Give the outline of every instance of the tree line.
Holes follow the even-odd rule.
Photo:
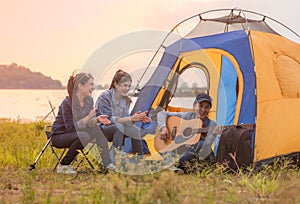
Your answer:
[[[63,88],[62,83],[58,80],[53,80],[50,76],[46,76],[39,72],[33,72],[29,69],[23,66],[19,65],[15,63],[10,64],[12,65],[0,65],[0,89],[58,89]]]

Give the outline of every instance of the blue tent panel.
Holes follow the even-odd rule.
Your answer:
[[[233,65],[230,60],[226,57],[222,55],[222,61],[221,74],[220,78],[218,94],[217,113],[217,117],[216,122],[220,125],[231,125],[234,123],[234,119],[236,106],[237,95],[236,91],[237,79],[237,74],[235,69]]]

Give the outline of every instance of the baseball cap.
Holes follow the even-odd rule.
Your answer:
[[[208,95],[204,93],[199,93],[201,94],[198,94],[195,100],[195,102],[200,103],[204,101],[205,101],[209,102],[212,107],[212,98]]]

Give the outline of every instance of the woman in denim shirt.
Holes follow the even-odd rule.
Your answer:
[[[97,115],[108,115],[108,116],[112,123],[110,124],[100,124],[103,132],[108,140],[113,142],[113,147],[121,151],[124,135],[131,137],[132,149],[132,153],[141,155],[143,154],[142,149],[141,137],[139,128],[134,125],[134,123],[139,121],[146,122],[150,122],[150,118],[146,116],[147,112],[138,112],[130,116],[129,111],[131,101],[127,94],[131,88],[131,84],[132,80],[130,75],[122,70],[118,70],[115,74],[112,81],[109,89],[101,93],[96,102]],[[110,152],[111,154],[111,159],[114,159],[115,150],[113,148]]]
[[[100,129],[96,124],[99,122],[105,124],[109,124],[110,122],[106,115],[101,115],[95,118],[95,110],[93,106],[93,101],[91,94],[94,89],[94,79],[90,74],[82,73],[78,73],[78,74],[69,78],[67,87],[68,95],[63,101],[59,108],[59,110],[55,120],[52,126],[51,139],[54,146],[60,148],[69,148],[68,152],[61,161],[57,171],[59,173],[65,173],[69,174],[76,173],[70,165],[73,160],[77,155],[79,150],[83,149],[92,139],[96,138],[96,142],[101,150],[102,163],[104,167],[112,168],[113,166],[110,159],[107,141]]]

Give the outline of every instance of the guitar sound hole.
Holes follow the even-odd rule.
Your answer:
[[[189,137],[192,133],[192,128],[188,127],[189,128],[185,128],[185,130],[183,132],[183,136],[185,137]]]

